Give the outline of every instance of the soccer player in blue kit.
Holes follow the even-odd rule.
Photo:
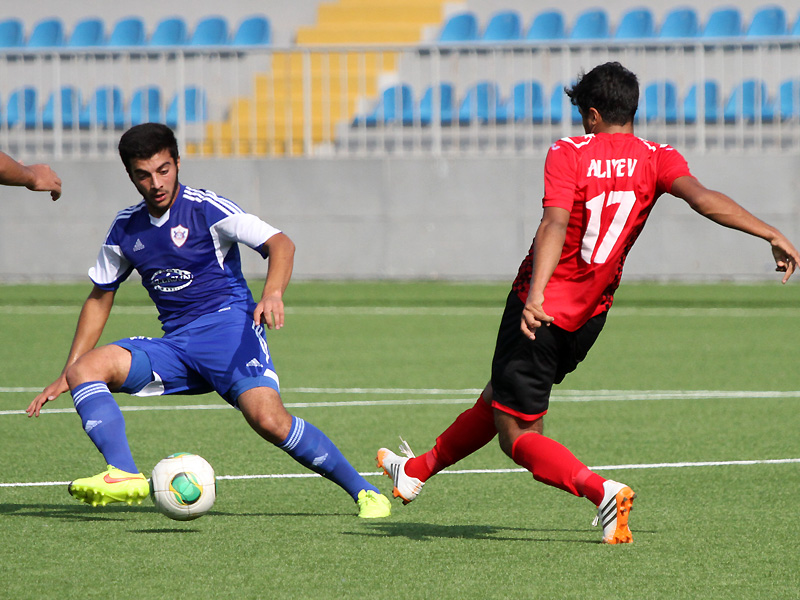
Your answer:
[[[131,180],[144,200],[118,213],[89,275],[94,285],[82,309],[66,364],[60,376],[33,399],[27,410],[28,416],[38,416],[43,405],[69,390],[85,430],[109,466],[100,474],[70,482],[69,494],[94,506],[113,502],[140,503],[149,493],[149,483],[136,466],[126,436],[124,419],[111,391],[137,395],[194,394],[215,391],[241,412],[255,432],[293,457],[299,463],[341,486],[358,504],[360,518],[389,517],[391,502],[352,467],[331,440],[315,426],[287,412],[282,402],[278,378],[271,360],[264,329],[280,329],[284,324],[283,295],[293,271],[294,244],[284,233],[211,191],[187,187],[178,181],[180,163],[176,138],[166,125],[147,123],[130,128],[120,139],[119,154]],[[157,308],[165,335],[161,338],[133,337],[95,348],[112,309],[117,288],[136,269]],[[255,303],[241,271],[239,242],[256,250],[268,261],[267,276],[261,299]]]

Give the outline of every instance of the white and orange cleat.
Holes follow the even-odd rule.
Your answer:
[[[404,504],[408,504],[416,498],[425,483],[417,478],[406,475],[404,468],[406,462],[415,456],[407,442],[401,438],[400,450],[406,457],[401,457],[386,448],[382,448],[378,450],[376,461],[378,467],[383,469],[384,474],[392,478],[394,486],[393,491],[393,496],[401,498]]]
[[[604,497],[598,508],[598,512],[593,522],[593,527],[602,522],[603,530],[602,543],[610,544],[633,543],[632,534],[628,525],[629,518],[633,502],[636,496],[632,489],[626,485],[612,480],[605,480],[604,485]]]

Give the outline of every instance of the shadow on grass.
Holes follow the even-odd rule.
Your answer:
[[[156,512],[153,507],[133,506],[122,504],[100,507],[94,507],[84,504],[65,504],[61,505],[31,504],[0,504],[0,515],[7,516],[51,518],[65,520],[101,521],[116,520],[124,520],[125,513],[142,512]]]
[[[357,535],[373,537],[402,537],[416,541],[430,541],[436,539],[469,539],[507,542],[511,541],[530,542],[557,542],[599,544],[600,539],[579,539],[575,536],[585,537],[588,532],[584,529],[540,529],[483,525],[438,525],[426,523],[400,523],[385,522],[381,523],[370,523],[370,531],[346,532],[345,535]],[[520,535],[511,535],[515,531]]]

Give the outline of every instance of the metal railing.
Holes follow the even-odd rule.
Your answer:
[[[800,152],[800,40],[795,38],[735,39],[710,42],[704,40],[549,44],[500,44],[272,48],[242,51],[232,48],[75,50],[0,53],[0,147],[18,156],[65,159],[114,156],[120,133],[133,123],[162,119],[175,128],[184,153],[202,156],[329,156],[539,154],[556,138],[581,132],[563,88],[579,73],[607,60],[618,60],[639,75],[642,93],[636,134],[700,152]]]

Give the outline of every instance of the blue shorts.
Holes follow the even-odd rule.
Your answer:
[[[280,393],[279,380],[271,360],[263,326],[255,324],[251,313],[244,308],[234,305],[196,319],[161,338],[135,337],[119,340],[113,343],[132,352],[132,362],[128,376],[119,391],[140,396],[179,394],[200,394],[215,391],[233,406],[238,408],[238,398],[241,393],[256,387],[269,387]]]

